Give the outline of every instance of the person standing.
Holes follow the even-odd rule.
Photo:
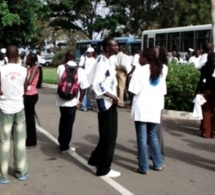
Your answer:
[[[89,76],[92,69],[96,62],[96,59],[93,57],[94,53],[94,48],[90,47],[89,47],[86,52],[86,56],[80,61],[79,66],[83,68],[85,71],[87,75],[88,81],[89,83]],[[83,111],[92,110],[92,107],[90,99],[90,93],[91,91],[90,86],[86,91],[86,93],[82,101],[82,103],[81,110]]]
[[[97,59],[94,72],[91,76],[93,79],[92,85],[93,89],[96,94],[96,98],[98,109],[98,115],[99,137],[99,141],[95,149],[92,153],[88,161],[88,164],[96,167],[97,170],[95,175],[100,176],[117,177],[121,175],[120,172],[115,171],[111,169],[111,164],[113,159],[116,142],[117,134],[118,119],[117,110],[117,104],[119,103],[119,99],[116,94],[116,89],[117,85],[116,78],[116,73],[114,66],[109,59],[111,55],[118,53],[118,45],[116,41],[112,38],[107,38],[102,41],[103,53]]]
[[[195,64],[195,68],[199,70],[204,66],[207,61],[208,52],[209,53],[214,51],[214,45],[211,43],[207,43],[206,45],[205,43],[203,50],[203,55],[202,53],[200,60],[199,58],[199,63],[197,63]]]
[[[160,123],[161,111],[164,106],[164,95],[166,91],[164,83],[166,78],[167,72],[167,67],[160,62],[156,57],[155,49],[149,48],[141,52],[139,62],[141,65],[134,73],[130,82],[129,91],[134,94],[132,105],[131,114],[133,120],[134,120],[136,132],[137,139],[138,153],[138,168],[133,169],[135,172],[143,174],[149,174],[148,151],[147,147],[149,143],[150,150],[154,167],[155,170],[160,171],[165,168],[162,157],[157,136],[156,128],[156,124]]]
[[[207,61],[205,65],[201,68],[200,73],[200,78],[197,87],[196,94],[198,93],[202,94],[206,101],[202,106],[202,111],[203,117],[201,131],[201,136],[204,138],[215,138],[215,86],[215,79],[213,74],[215,69],[215,54],[214,52],[210,52],[207,56]]]
[[[26,180],[28,176],[28,168],[25,143],[26,141],[26,124],[25,117],[23,100],[24,90],[26,86],[27,69],[17,64],[18,62],[18,49],[15,45],[11,45],[7,47],[6,54],[9,62],[6,66],[2,66],[0,69],[1,80],[0,97],[0,184],[5,184],[9,183],[8,176],[8,172],[10,152],[10,140],[12,135],[14,154],[14,163],[15,177],[19,180]]]
[[[41,56],[41,51],[37,51],[36,53],[37,55],[37,59],[38,59],[37,63],[39,70],[39,79],[37,84],[37,88],[42,88],[43,76],[43,72],[42,67],[45,63],[45,61]]]
[[[58,140],[60,147],[61,154],[65,154],[70,153],[75,151],[75,148],[69,146],[72,136],[73,126],[75,119],[77,107],[79,108],[81,106],[82,100],[86,92],[86,89],[90,86],[85,72],[82,68],[78,68],[78,66],[75,61],[75,52],[72,50],[68,50],[65,55],[65,64],[58,66],[57,71],[57,76],[59,83],[65,71],[66,67],[65,65],[66,65],[72,69],[77,69],[78,80],[78,84],[79,88],[77,96],[70,100],[67,100],[63,99],[57,94],[56,104],[59,106],[60,111],[59,132]]]
[[[194,51],[193,54],[189,59],[188,63],[190,64],[194,64],[195,68],[197,66],[201,57],[200,54],[200,50],[198,49]]]
[[[27,56],[26,61],[26,63],[28,67],[27,89],[25,94],[24,97],[25,112],[26,122],[27,132],[26,147],[29,148],[35,148],[37,144],[36,126],[35,121],[35,106],[38,100],[39,95],[38,97],[37,83],[39,79],[39,69],[37,65],[36,66],[37,59],[37,55],[33,53],[29,53]]]
[[[156,55],[157,59],[162,63],[165,67],[165,69],[166,67],[168,72],[168,67],[167,66],[168,64],[167,51],[165,47],[161,46],[155,46],[154,48]],[[164,142],[162,126],[162,118],[161,116],[161,120],[160,124],[157,124],[156,131],[157,131],[157,135],[160,147],[161,153],[164,159],[165,154],[164,143]],[[164,90],[164,95],[166,95],[167,91],[166,79],[164,75],[163,74],[164,80],[163,84]],[[167,77],[167,72],[166,74]]]
[[[127,55],[125,55],[123,50],[123,46],[121,46],[120,45],[118,54],[116,56],[117,60],[116,71],[116,76],[118,84],[117,89],[117,94],[119,98],[119,102],[118,107],[123,108],[125,108],[124,99],[124,97],[126,85],[127,67],[128,59]]]

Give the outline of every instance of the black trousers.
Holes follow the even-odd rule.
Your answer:
[[[24,98],[25,113],[26,121],[27,137],[26,142],[26,146],[36,146],[37,144],[36,126],[35,121],[35,106],[38,100],[38,94],[34,94],[36,95],[25,95]]]
[[[88,162],[90,165],[98,167],[97,168],[97,173],[95,173],[99,176],[105,175],[110,171],[114,153],[116,143],[118,124],[118,120],[117,105],[112,105],[107,111],[101,112],[98,113],[99,136],[99,141],[95,149],[92,153],[90,158]]]
[[[60,147],[60,149],[61,151],[68,150],[70,146],[69,146],[72,136],[73,125],[75,120],[76,113],[77,107],[75,106],[73,107],[60,107],[60,111],[61,115],[59,125],[59,135],[58,140]]]

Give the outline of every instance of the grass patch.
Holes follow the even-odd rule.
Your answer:
[[[53,84],[57,84],[57,68],[55,67],[43,67],[43,81],[44,83]]]

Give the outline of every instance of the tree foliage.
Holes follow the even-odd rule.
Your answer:
[[[37,28],[36,24],[37,14],[39,10],[43,7],[43,5],[40,0],[28,1],[30,0],[3,0],[0,4],[0,42],[2,46],[6,46],[9,44],[15,44],[19,46],[22,45],[27,45],[31,43],[37,35]]]

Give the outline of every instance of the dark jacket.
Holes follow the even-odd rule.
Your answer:
[[[201,75],[200,73],[200,78],[197,86],[196,93],[196,94],[198,93],[202,93],[206,90],[208,90],[215,91],[215,77],[212,76],[213,72],[214,72],[215,66],[214,64],[211,65],[207,64],[209,65],[204,65],[201,69],[200,71]]]

